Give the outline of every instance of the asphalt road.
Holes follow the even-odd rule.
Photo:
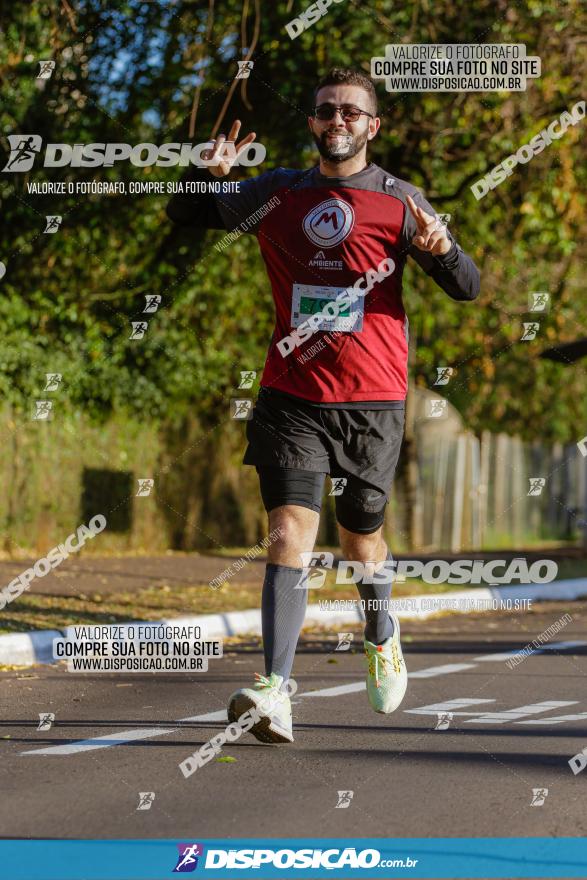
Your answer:
[[[0,673],[0,737],[0,802],[1,836],[68,838],[360,837],[581,836],[587,834],[585,799],[587,771],[574,775],[567,761],[587,745],[587,602],[564,606],[543,603],[539,612],[526,615],[480,615],[404,624],[405,654],[410,680],[405,701],[397,712],[387,717],[373,713],[365,698],[363,657],[358,651],[334,652],[336,641],[326,637],[304,639],[295,670],[299,690],[294,700],[294,745],[266,747],[247,734],[221,752],[237,760],[228,763],[213,761],[185,780],[178,764],[226,725],[221,719],[229,694],[262,670],[260,654],[236,647],[201,674],[71,674],[61,665]],[[544,651],[528,657],[512,670],[506,665],[507,653],[521,648],[567,611],[574,618]],[[37,730],[39,713],[54,712],[56,720],[48,731]],[[452,710],[453,718],[447,730],[436,729],[439,712]],[[149,808],[138,810],[140,792],[155,793]],[[340,791],[353,793],[347,805],[337,807]]]

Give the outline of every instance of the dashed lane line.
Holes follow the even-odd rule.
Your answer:
[[[175,726],[167,728],[143,728],[124,731],[86,739],[70,743],[23,751],[20,755],[67,756],[89,751],[108,748],[132,742],[169,735],[180,728]],[[478,662],[500,661],[515,655],[520,652],[513,651],[485,655],[474,658],[473,662],[445,664],[408,673],[410,679],[422,678],[426,679],[464,671],[475,668]],[[365,680],[298,694],[297,698],[336,697],[365,690],[366,686]],[[178,724],[193,722],[211,722],[228,720],[225,709],[187,717],[171,723]],[[537,653],[587,645],[584,641],[554,643],[532,652]],[[587,713],[575,716],[560,716],[550,721],[561,724],[563,720],[577,720],[587,717]],[[541,721],[516,721],[527,724],[546,723]],[[408,712],[415,710],[404,710]]]

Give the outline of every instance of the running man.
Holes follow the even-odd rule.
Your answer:
[[[407,383],[408,323],[402,301],[402,274],[408,255],[454,300],[474,300],[479,292],[479,271],[416,188],[367,160],[367,146],[379,130],[376,93],[370,79],[358,71],[333,68],[318,84],[308,125],[320,155],[319,165],[305,171],[279,167],[242,182],[238,193],[175,195],[166,207],[169,218],[182,226],[251,232],[256,235],[271,283],[275,309],[275,325],[252,418],[248,422],[244,463],[256,467],[270,532],[281,536],[270,545],[262,594],[262,625],[265,671],[251,688],[243,688],[230,697],[229,720],[235,721],[247,710],[260,708],[261,717],[250,731],[262,742],[293,742],[291,708],[287,687],[307,604],[308,555],[315,549],[325,475],[346,480],[343,491],[335,497],[340,544],[344,559],[373,564],[379,580],[366,576],[356,584],[365,610],[364,648],[367,660],[367,696],[375,712],[392,713],[403,699],[408,684],[397,616],[388,610],[392,577],[387,575],[392,557],[382,536],[382,524],[403,436]],[[191,168],[182,179],[208,182],[228,174],[235,159],[256,137],[252,132],[236,144],[241,124],[236,120],[228,135],[234,157],[223,155],[225,136],[220,134],[205,157],[212,163],[206,168]]]

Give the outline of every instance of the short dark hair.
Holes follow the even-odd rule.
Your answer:
[[[368,101],[369,105],[368,109],[376,116],[378,111],[377,97],[373,83],[371,79],[360,71],[350,68],[335,68],[330,69],[319,81],[314,91],[314,105],[316,102],[317,95],[320,89],[326,86],[340,84],[357,86],[365,90],[368,94]]]

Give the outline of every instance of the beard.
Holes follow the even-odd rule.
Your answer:
[[[365,131],[355,136],[345,130],[340,132],[336,131],[325,131],[319,136],[314,135],[314,140],[322,158],[333,163],[341,163],[353,157],[359,153],[367,142],[368,130]],[[341,135],[336,140],[328,139],[329,134]]]

